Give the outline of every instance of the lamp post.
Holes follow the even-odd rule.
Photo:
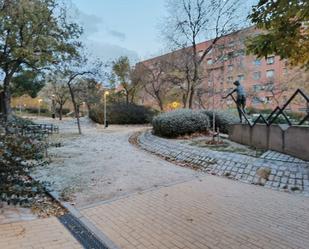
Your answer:
[[[107,123],[107,112],[106,103],[107,95],[109,95],[109,93],[110,92],[106,91],[104,93],[104,128],[107,128],[108,124]]]
[[[38,116],[40,116],[41,108],[41,103],[43,100],[42,99],[38,99]]]

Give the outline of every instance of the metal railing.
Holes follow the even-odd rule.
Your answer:
[[[249,125],[251,127],[255,126],[258,123],[263,123],[269,126],[275,123],[280,115],[282,115],[286,121],[289,126],[293,125],[288,115],[287,116],[284,112],[292,101],[298,96],[302,96],[304,98],[307,109],[307,113],[305,117],[299,122],[295,125],[302,125],[308,120],[309,122],[309,109],[308,111],[309,105],[309,98],[301,89],[297,89],[294,93],[286,102],[282,107],[277,106],[266,118],[261,114],[253,121],[251,121],[247,114],[240,108],[239,109],[245,119]],[[237,106],[237,101],[233,95],[230,95],[233,100]]]
[[[49,135],[56,133],[59,133],[59,127],[52,124],[33,124],[29,125],[26,125],[21,128],[21,131],[22,135],[38,134],[42,134]]]

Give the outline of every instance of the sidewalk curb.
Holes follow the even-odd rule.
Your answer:
[[[49,192],[48,190],[48,194],[53,198],[63,207],[68,210],[68,212],[82,223],[88,230],[92,232],[97,239],[105,246],[110,249],[121,249],[117,246],[101,231],[90,221],[80,213],[77,209],[67,202],[64,202],[60,200],[58,194],[55,192]]]

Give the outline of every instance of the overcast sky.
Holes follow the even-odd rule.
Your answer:
[[[158,24],[165,14],[165,0],[71,0],[78,10],[79,14],[79,18],[85,30],[83,39],[94,53],[106,60],[124,55],[127,55],[135,60],[147,58],[158,54],[163,46],[158,36]]]
[[[135,61],[152,57],[163,53],[164,43],[159,37],[159,24],[167,14],[165,6],[166,0],[71,0],[73,9],[77,10],[80,21],[84,28],[85,32],[83,39],[90,51],[102,59],[106,61],[117,58],[122,55],[126,55]],[[255,2],[258,0],[248,0],[244,3]]]

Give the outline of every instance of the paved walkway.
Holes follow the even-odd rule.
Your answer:
[[[205,148],[201,148],[181,143],[175,140],[161,138],[153,135],[149,131],[142,134],[139,138],[140,146],[146,150],[181,162],[186,162],[192,164],[197,165],[209,173],[229,177],[243,182],[256,184],[275,189],[285,191],[295,192],[309,195],[309,163],[304,161],[287,157],[288,160],[284,161],[286,156],[282,154],[273,152],[264,154],[262,159],[230,152],[224,152],[216,151]],[[259,168],[269,169],[270,173],[266,180],[260,176]]]
[[[16,223],[6,224],[0,225],[0,248],[3,249],[82,249],[82,247],[75,239],[65,227],[59,222],[57,218],[49,218],[47,219],[39,219],[32,221],[28,221]]]
[[[217,249],[239,248],[266,249],[309,249],[309,202],[308,198],[275,191],[214,176],[206,176],[199,179],[148,192],[133,195],[129,197],[82,210],[83,214],[122,249],[136,248],[141,249],[179,249],[183,248],[198,249],[210,248]]]
[[[50,147],[48,151],[52,161],[50,164],[41,168],[37,168],[33,175],[37,180],[46,181],[51,183],[50,189],[56,192],[65,199],[70,201],[79,207],[100,201],[147,189],[154,187],[184,180],[196,175],[202,174],[187,168],[179,167],[135,147],[128,142],[130,135],[135,132],[146,128],[142,126],[120,126],[112,125],[106,129],[99,125],[96,125],[86,119],[82,119],[82,126],[83,136],[76,135],[76,125],[71,119],[60,122],[56,120],[52,121],[61,128],[59,137],[56,141],[61,143],[61,147]]]

